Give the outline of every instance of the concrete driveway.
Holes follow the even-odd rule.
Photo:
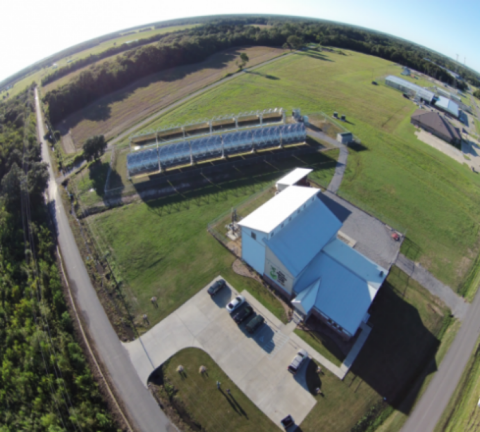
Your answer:
[[[243,326],[237,326],[225,307],[232,297],[238,294],[229,284],[213,300],[206,291],[209,284],[178,309],[138,339],[124,345],[138,374],[145,386],[151,373],[175,353],[187,347],[195,347],[205,350],[221,368],[250,399],[276,424],[280,427],[280,420],[290,413],[299,425],[317,402],[308,390],[305,381],[306,362],[294,377],[287,371],[287,367],[299,348],[305,348],[297,343],[297,339],[292,332],[295,324],[286,326],[270,313],[244,290],[243,294],[255,311],[265,317],[266,323],[252,336],[246,333]]]

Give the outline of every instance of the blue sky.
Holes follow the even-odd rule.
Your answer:
[[[117,0],[112,1],[96,0],[2,0],[0,9],[2,18],[0,29],[0,81],[35,62],[70,46],[107,33],[138,25],[181,17],[220,14],[251,13],[263,13],[300,16],[325,19],[352,24],[385,32],[411,41],[435,50],[454,59],[458,59],[480,73],[480,0],[406,0],[393,2],[386,0],[342,0],[338,1],[310,0],[245,0],[232,2],[223,0],[192,1]]]

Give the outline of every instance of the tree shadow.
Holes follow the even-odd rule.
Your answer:
[[[247,414],[243,409],[241,406],[231,393],[230,392],[229,396],[231,400],[232,400],[234,404],[237,408],[240,413],[241,414],[248,419],[249,419],[248,415]]]
[[[441,342],[425,326],[417,309],[403,299],[395,288],[386,282],[376,297],[371,309],[371,319],[372,331],[364,346],[353,364],[350,372],[353,376],[350,384],[358,388],[364,382],[376,391],[380,396],[385,397],[394,408],[408,415],[412,409],[417,395],[426,378],[437,370],[435,359],[435,354]]]
[[[277,77],[272,75],[260,73],[261,72],[252,71],[248,70],[244,70],[245,73],[249,74],[256,75],[272,80],[279,80],[281,79]]]
[[[306,56],[307,56],[314,59],[331,62],[333,62],[335,61],[331,59],[325,55],[318,52],[316,52],[309,50],[310,51],[300,52],[294,52],[295,55]]]
[[[93,188],[99,197],[103,197],[105,193],[105,185],[108,173],[110,167],[108,162],[102,162],[101,160],[97,160],[88,166],[89,174],[89,179],[91,180]]]
[[[106,121],[112,116],[111,106],[115,103],[124,101],[139,89],[148,87],[152,84],[162,81],[166,83],[180,80],[194,73],[206,68],[213,69],[221,69],[226,67],[228,63],[235,59],[240,54],[240,50],[249,47],[236,47],[214,54],[203,61],[196,63],[178,66],[174,65],[169,69],[149,75],[145,77],[141,78],[121,89],[109,94],[107,93],[84,108],[70,115],[55,126],[61,132],[62,136],[67,134],[69,130],[73,128],[84,120],[99,121]]]

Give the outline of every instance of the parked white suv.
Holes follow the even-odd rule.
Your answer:
[[[297,354],[288,367],[288,371],[292,373],[292,374],[296,374],[296,373],[304,361],[308,358],[308,352],[302,349],[297,352]]]
[[[245,302],[245,298],[241,295],[238,295],[230,302],[228,304],[226,307],[226,308],[230,314],[237,309]]]

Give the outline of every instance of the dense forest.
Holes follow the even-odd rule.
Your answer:
[[[44,193],[48,180],[47,165],[41,161],[41,149],[36,137],[33,90],[28,90],[0,106],[0,330],[0,432],[35,431],[59,432],[64,431],[113,431],[117,430],[108,412],[80,345],[75,341],[73,322],[66,305],[60,277],[55,258],[55,243],[44,198]]]
[[[380,57],[415,69],[452,85],[453,78],[441,65],[448,68],[452,66],[445,62],[445,58],[411,43],[382,34],[349,26],[325,22],[299,20],[287,21],[279,19],[275,20],[264,18],[265,23],[270,23],[269,27],[262,28],[242,23],[221,20],[190,29],[177,34],[170,34],[160,39],[158,43],[132,49],[111,60],[107,60],[100,64],[93,65],[67,84],[46,94],[44,100],[48,104],[50,119],[54,124],[97,99],[121,88],[144,76],[173,67],[202,61],[212,54],[231,47],[260,45],[265,46],[283,46],[291,35],[299,37],[306,43],[315,42],[323,45],[350,49]],[[476,85],[480,85],[477,77],[472,74],[465,77]],[[462,89],[466,86],[462,83],[455,83]],[[255,24],[262,20],[255,18]]]

